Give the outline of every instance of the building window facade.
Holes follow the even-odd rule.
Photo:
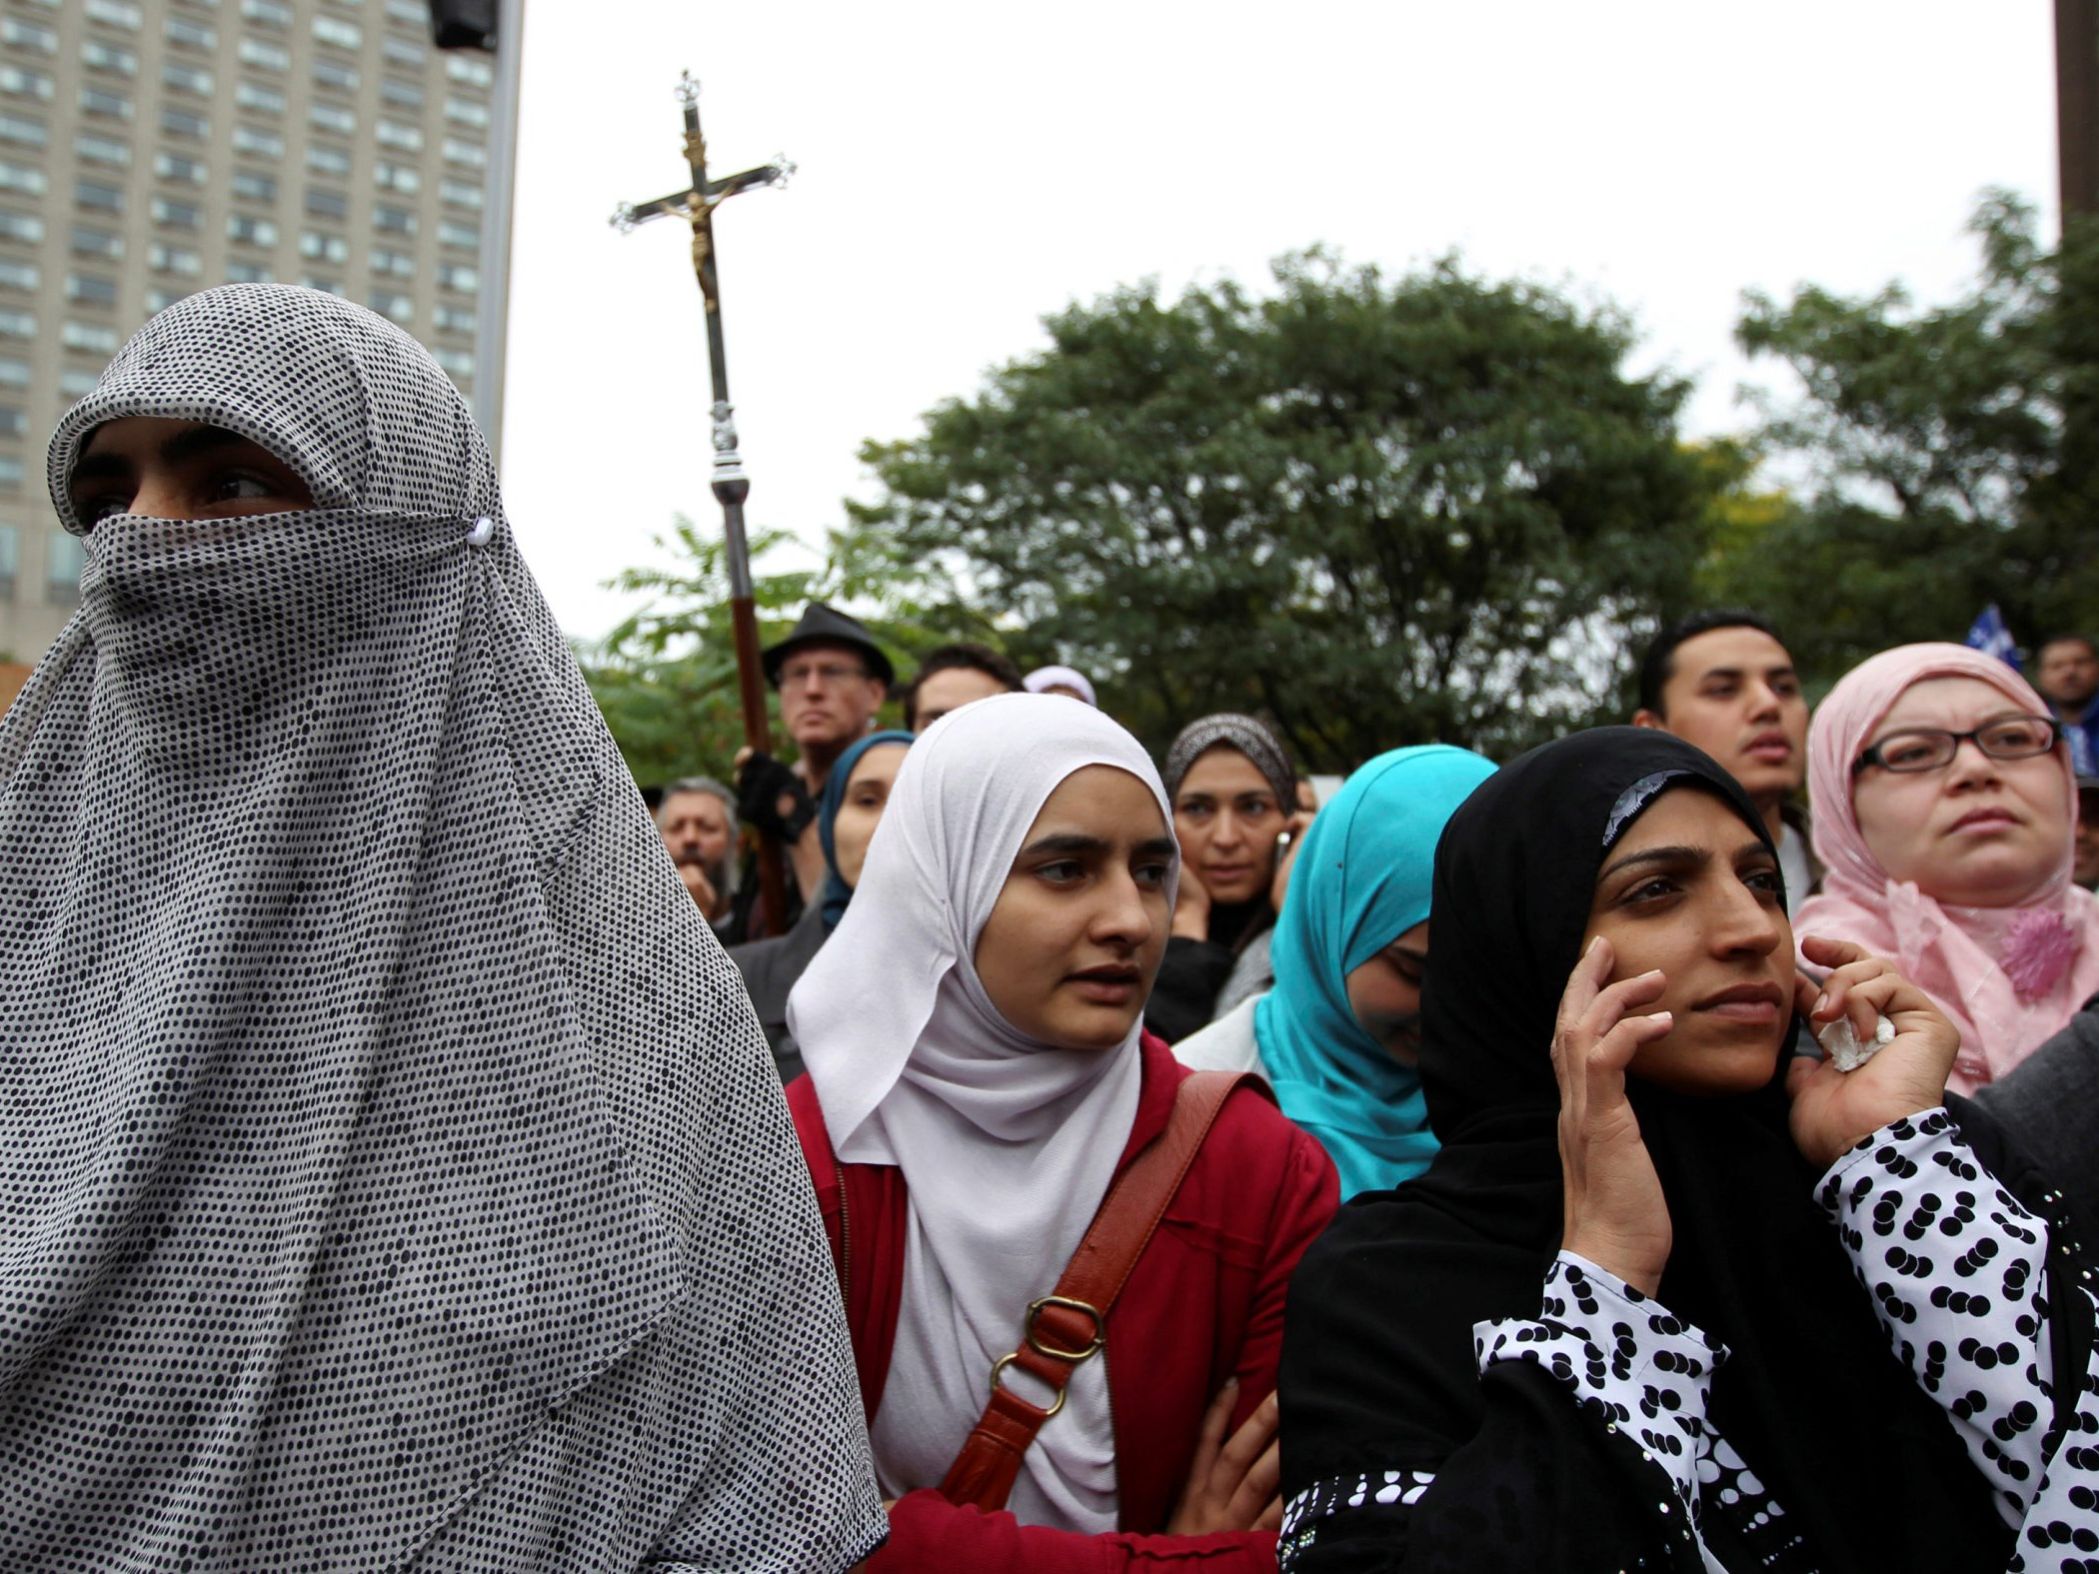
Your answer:
[[[73,273],[67,277],[67,298],[70,302],[105,308],[114,308],[118,298],[118,283],[113,279],[97,275]]]
[[[209,99],[213,90],[213,76],[209,70],[182,62],[168,61],[162,65],[162,84],[175,91]]]
[[[227,233],[230,240],[259,247],[272,247],[277,243],[278,235],[277,227],[273,221],[251,215],[237,213],[229,216]]]
[[[240,39],[237,49],[238,58],[244,64],[264,70],[281,73],[288,71],[290,64],[290,51],[282,45],[252,36],[245,36]]]
[[[243,125],[235,125],[232,138],[233,149],[238,153],[264,158],[279,159],[283,157],[285,146],[282,136],[274,132]]]

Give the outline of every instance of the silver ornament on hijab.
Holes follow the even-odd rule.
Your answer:
[[[142,327],[53,436],[49,472],[61,522],[78,532],[67,482],[99,425],[135,415],[216,425],[258,442],[301,475],[311,509],[189,523],[116,514],[92,523],[81,605],[0,728],[0,906],[8,925],[0,992],[0,1567],[224,1570],[847,1567],[883,1534],[834,1274],[765,1045],[732,969],[686,895],[507,527],[489,455],[461,399],[423,349],[378,316],[312,290],[242,285],[192,295]]]

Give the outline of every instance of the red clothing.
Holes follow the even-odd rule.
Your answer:
[[[915,1491],[896,1503],[889,1544],[866,1565],[871,1571],[976,1570],[1023,1574],[1129,1574],[1202,1560],[1206,1574],[1259,1574],[1276,1569],[1273,1532],[1171,1538],[1162,1535],[1190,1465],[1203,1412],[1230,1376],[1240,1380],[1233,1429],[1276,1387],[1288,1276],[1338,1206],[1334,1166],[1319,1145],[1254,1090],[1233,1092],[1107,1318],[1107,1370],[1115,1437],[1121,1531],[1097,1536],[1021,1525],[1009,1514],[954,1507],[931,1490]],[[813,1085],[803,1076],[786,1090],[841,1279],[869,1427],[880,1405],[900,1313],[908,1209],[904,1178],[898,1166],[836,1163]],[[1139,1105],[1118,1171],[1165,1128],[1179,1082],[1189,1075],[1161,1040],[1145,1033]]]

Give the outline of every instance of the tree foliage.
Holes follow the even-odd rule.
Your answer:
[[[668,535],[656,538],[657,555],[670,566],[630,569],[613,579],[611,587],[647,598],[597,646],[578,652],[586,677],[636,780],[652,784],[699,772],[728,780],[734,755],[744,742],[724,541],[680,514]],[[824,560],[813,568],[765,571],[765,564],[797,549],[786,531],[764,530],[750,536],[754,597],[762,646],[786,635],[810,599],[849,604],[907,673],[913,656],[951,638],[998,639],[988,620],[962,607],[933,572],[916,572],[906,580],[892,571],[889,555],[845,531],[832,534]],[[938,620],[930,622],[913,594],[939,594]],[[776,745],[780,743],[777,697],[767,692]]]
[[[2059,629],[2099,627],[2099,585],[2091,525],[2099,492],[2092,407],[2099,392],[2099,246],[2082,230],[2054,253],[2039,245],[2033,208],[2000,191],[1985,196],[1971,222],[1983,262],[1974,288],[1947,306],[1919,310],[1896,284],[1860,301],[1806,285],[1782,303],[1757,292],[1747,294],[1737,339],[1751,356],[1778,359],[1794,373],[1801,392],[1791,405],[1764,399],[1760,449],[1806,479],[1795,500],[1752,527],[1723,533],[1701,578],[1711,598],[1758,605],[1776,617],[1804,670],[1825,684],[1872,651],[1916,639],[1959,639],[1981,606],[1994,600],[2029,644]]]
[[[863,449],[883,495],[851,510],[855,535],[889,553],[899,572],[945,570],[949,584],[1016,624],[1008,643],[1030,659],[1071,661],[1104,682],[1106,704],[1156,748],[1187,718],[1225,708],[1267,713],[1313,768],[1342,769],[1395,744],[1445,739],[1506,752],[1617,707],[1626,649],[1686,594],[1708,534],[1713,467],[1677,442],[1678,380],[1626,374],[1631,325],[1614,309],[1587,309],[1537,285],[1482,281],[1449,260],[1396,280],[1315,252],[1278,263],[1273,294],[1259,298],[1231,282],[1195,287],[1169,304],[1147,283],[1047,318],[1048,349],[993,370],[976,396],[942,403],[915,438]]]
[[[991,370],[979,390],[932,409],[915,437],[862,449],[880,492],[832,535],[820,567],[758,576],[766,638],[778,637],[810,596],[845,602],[905,658],[950,638],[984,638],[1026,664],[1066,660],[1094,675],[1107,707],[1158,749],[1187,718],[1224,707],[1267,714],[1312,768],[1345,769],[1386,746],[1438,739],[1505,753],[1574,726],[1625,715],[1634,653],[1660,620],[1697,605],[1747,603],[1775,617],[1811,683],[1825,686],[1863,656],[1897,642],[1959,637],[1982,604],[1996,600],[2024,641],[2099,623],[2099,229],[2074,227],[2060,249],[2041,245],[2030,206],[1993,192],[1973,216],[1982,264],[1972,290],[1946,306],[1919,309],[1897,285],[1860,300],[1805,285],[1786,300],[1745,295],[1738,342],[1798,378],[1793,397],[1763,400],[1754,434],[1695,445],[1679,441],[1680,380],[1628,374],[1629,319],[1534,284],[1483,280],[1449,259],[1394,279],[1316,251],[1282,261],[1260,294],[1227,280],[1167,300],[1145,283],[1050,316],[1047,348]],[[629,572],[616,583],[652,599],[586,659],[593,685],[641,779],[725,767],[740,739],[721,547],[682,518],[665,543],[676,568]],[[786,549],[777,533],[757,540],[761,560]]]

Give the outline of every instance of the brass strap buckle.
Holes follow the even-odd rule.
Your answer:
[[[1045,1358],[1075,1365],[1090,1358],[1104,1347],[1105,1337],[1104,1320],[1096,1307],[1082,1301],[1052,1294],[1030,1302],[1024,1326],[1026,1346]],[[1084,1349],[1067,1349],[1043,1342],[1036,1334],[1036,1322],[1043,1310],[1053,1306],[1084,1314],[1091,1320],[1094,1331]],[[999,1391],[1004,1371],[1017,1360],[1021,1352],[1017,1350],[996,1360],[991,1370],[990,1384],[994,1395]],[[1067,1388],[1058,1386],[1052,1403],[1044,1413],[1045,1420],[1058,1414],[1065,1405]]]
[[[1047,1358],[1073,1363],[1084,1362],[1104,1346],[1104,1324],[1100,1312],[1090,1304],[1075,1299],[1051,1294],[1030,1303],[1024,1326],[1026,1345]],[[1083,1349],[1071,1350],[1047,1344],[1036,1336],[1036,1322],[1043,1310],[1053,1306],[1084,1314],[1091,1321],[1094,1331],[1087,1345]]]
[[[1000,1389],[1000,1380],[1005,1369],[1018,1358],[1018,1351],[998,1358],[991,1370],[991,1389],[995,1395]],[[1055,1417],[1065,1405],[1066,1389],[1058,1386],[1052,1403],[1044,1413],[1044,1420]],[[1023,1399],[1021,1403],[1032,1403]]]

